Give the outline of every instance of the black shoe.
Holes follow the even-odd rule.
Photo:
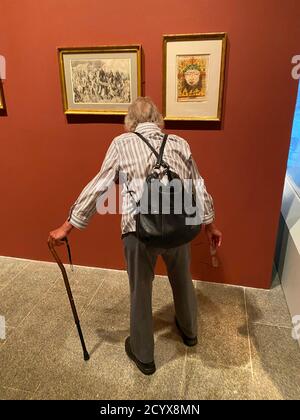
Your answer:
[[[198,341],[197,336],[191,338],[191,337],[186,336],[184,332],[181,329],[178,322],[176,316],[175,319],[175,323],[179,331],[185,345],[191,347],[197,345]]]
[[[143,374],[148,375],[154,374],[156,370],[155,363],[153,362],[148,363],[144,363],[137,359],[133,353],[131,349],[130,342],[130,337],[127,337],[125,341],[125,350],[128,356],[131,360],[135,362],[135,363],[138,368]]]

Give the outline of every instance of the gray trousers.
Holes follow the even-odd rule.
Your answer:
[[[170,249],[164,249],[148,247],[133,234],[129,234],[123,238],[124,248],[130,287],[130,301],[131,305],[130,314],[130,340],[131,348],[135,356],[141,361],[145,363],[154,361],[154,344],[152,310],[152,284],[154,277],[154,270],[156,262],[158,256],[161,255],[166,265],[169,280],[172,288],[176,317],[183,332],[189,337],[195,337],[197,334],[197,301],[190,271],[190,244]]]

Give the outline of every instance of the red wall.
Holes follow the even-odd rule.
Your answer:
[[[229,37],[223,124],[219,129],[210,130],[208,126],[184,125],[168,126],[168,132],[173,131],[188,139],[208,189],[214,197],[218,225],[224,234],[224,242],[219,252],[220,268],[212,269],[205,236],[199,237],[193,245],[192,272],[196,279],[268,288],[270,282],[275,240],[297,87],[297,82],[291,78],[291,56],[300,53],[300,2],[296,0],[225,0],[191,0],[187,3],[177,0],[154,1],[150,2],[126,1],[103,2],[98,0],[0,0],[1,10],[0,54],[5,56],[7,61],[7,79],[4,84],[8,115],[0,117],[1,161],[0,173],[1,193],[0,220],[1,226],[0,255],[51,261],[46,244],[48,232],[66,220],[69,208],[83,187],[98,171],[107,148],[113,137],[123,132],[122,121],[84,118],[69,122],[63,114],[56,49],[60,46],[91,46],[95,45],[142,44],[145,57],[145,93],[162,106],[162,34],[226,31]],[[96,215],[87,230],[73,232],[71,238],[75,264],[113,268],[124,268],[122,245],[120,241],[119,216],[100,216]]]

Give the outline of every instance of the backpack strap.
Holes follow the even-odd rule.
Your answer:
[[[157,168],[161,167],[159,166],[169,167],[168,164],[163,161],[163,155],[165,146],[168,136],[169,135],[165,134],[161,145],[159,153],[154,149],[154,148],[144,136],[137,132],[134,132],[134,135],[135,134],[149,147],[156,157],[157,158],[157,162],[155,166]]]
[[[134,132],[134,134],[136,134],[143,142],[147,144],[147,145],[155,155],[157,158],[158,160],[159,158],[159,154],[157,152],[154,148],[144,136],[137,132]]]
[[[165,134],[163,139],[161,147],[159,153],[158,161],[157,162],[156,167],[159,168],[162,166],[166,167],[167,168],[170,166],[164,162],[163,159],[163,155],[167,139],[168,139],[168,135],[166,134]]]

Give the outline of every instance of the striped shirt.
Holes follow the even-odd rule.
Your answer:
[[[126,181],[122,184],[122,217],[121,226],[122,234],[136,231],[136,226],[133,209],[141,197],[143,190],[143,184],[140,180],[144,181],[153,168],[157,160],[154,154],[146,144],[135,134],[131,132],[120,135],[113,140],[107,152],[100,171],[88,184],[83,190],[71,208],[69,214],[68,221],[76,228],[83,229],[87,226],[92,216],[96,213],[99,200],[104,199],[105,194],[118,179],[120,174],[125,174]],[[189,145],[184,139],[172,134],[168,136],[164,152],[163,159],[182,180],[191,179],[195,186],[196,194],[201,194],[203,198],[203,210],[202,223],[209,224],[214,220],[214,210],[212,197],[208,194],[195,162],[192,157]],[[139,123],[135,130],[144,136],[158,153],[164,134],[155,123]],[[201,192],[197,190],[197,185],[201,185]]]

